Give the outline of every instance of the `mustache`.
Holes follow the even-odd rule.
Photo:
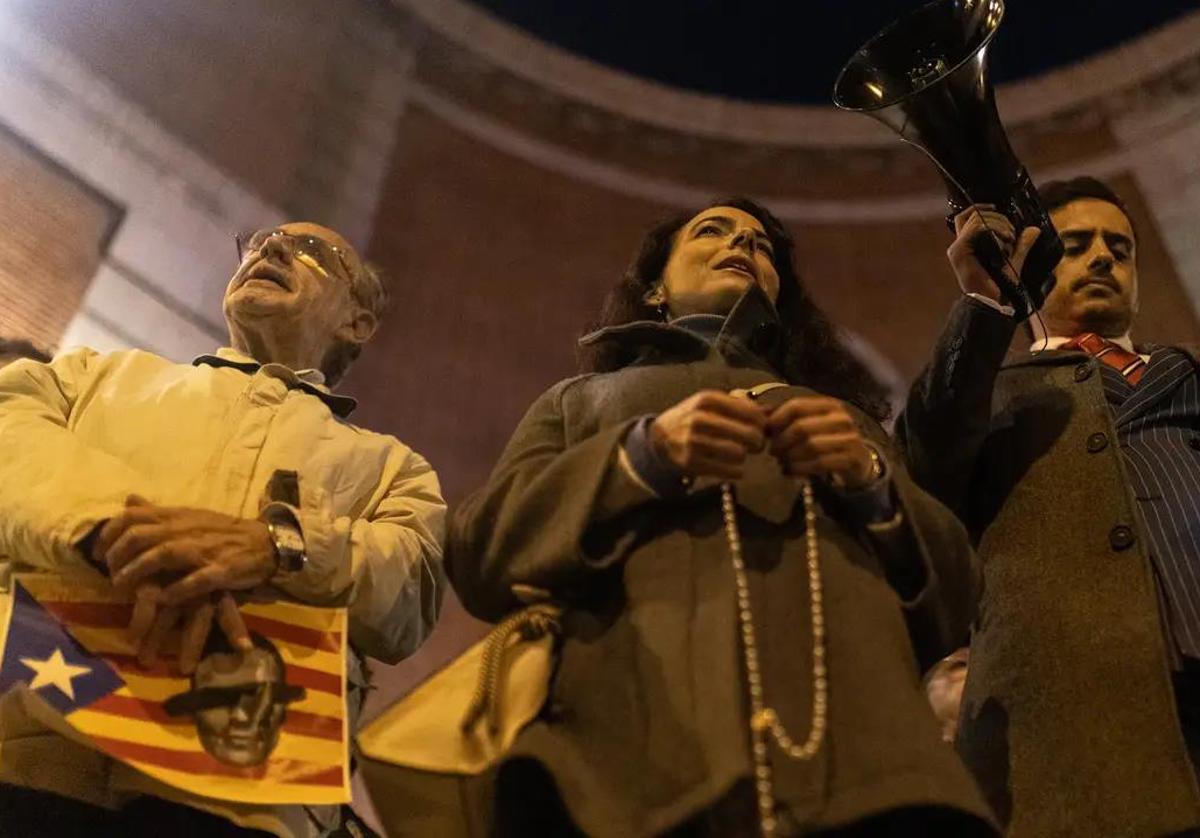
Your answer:
[[[1121,286],[1111,274],[1091,274],[1074,281],[1069,289],[1073,292],[1077,291],[1090,284],[1100,284],[1105,286],[1116,292],[1121,293]]]

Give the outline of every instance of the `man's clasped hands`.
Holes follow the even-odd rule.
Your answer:
[[[184,675],[194,672],[215,619],[235,649],[248,650],[253,644],[232,592],[253,588],[266,582],[276,571],[277,558],[270,532],[263,522],[196,508],[159,506],[137,495],[129,495],[124,511],[102,524],[90,546],[90,558],[96,566],[107,571],[116,590],[133,596],[132,617],[128,628],[141,666],[154,667],[175,629],[180,629],[178,668]]]

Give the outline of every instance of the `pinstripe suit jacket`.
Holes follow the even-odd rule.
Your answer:
[[[1200,660],[1200,379],[1194,354],[1186,349],[1143,347],[1151,357],[1140,387],[1133,389],[1117,370],[1099,365],[1132,490],[1138,504],[1141,525],[1150,546],[1170,633],[1184,655]]]
[[[962,710],[958,749],[1012,836],[1163,835],[1200,827],[1200,798],[1177,719],[1149,540],[1138,513],[1139,487],[1117,443],[1124,413],[1110,409],[1099,362],[1082,352],[1056,351],[1005,359],[1015,328],[1014,320],[966,298],[955,306],[930,364],[915,384],[896,429],[915,480],[958,512],[970,529],[985,567],[985,590],[971,642],[971,663]],[[1146,410],[1163,407],[1158,400],[1142,404]]]

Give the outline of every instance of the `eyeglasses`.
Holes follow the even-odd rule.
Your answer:
[[[293,255],[307,258],[311,265],[327,276],[331,273],[338,273],[347,280],[352,280],[352,274],[345,249],[332,244],[316,236],[291,234],[278,229],[267,229],[249,233],[236,233],[235,238],[239,262],[244,261],[247,255],[261,250],[270,238],[275,238],[287,242]]]

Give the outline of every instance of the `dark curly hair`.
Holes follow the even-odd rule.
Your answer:
[[[761,205],[743,196],[709,202],[708,207],[729,206],[750,214],[761,223],[773,247],[780,288],[776,304],[786,348],[781,372],[790,383],[803,385],[854,404],[881,422],[892,413],[887,391],[844,345],[828,317],[818,308],[800,281],[794,262],[794,241],[777,217]],[[670,217],[649,230],[629,268],[607,295],[598,320],[587,331],[642,320],[663,320],[663,314],[644,301],[647,293],[659,282],[680,229],[701,210],[690,210]],[[611,372],[632,364],[635,358],[631,351],[612,342],[601,342],[581,348],[580,367],[582,372]]]

